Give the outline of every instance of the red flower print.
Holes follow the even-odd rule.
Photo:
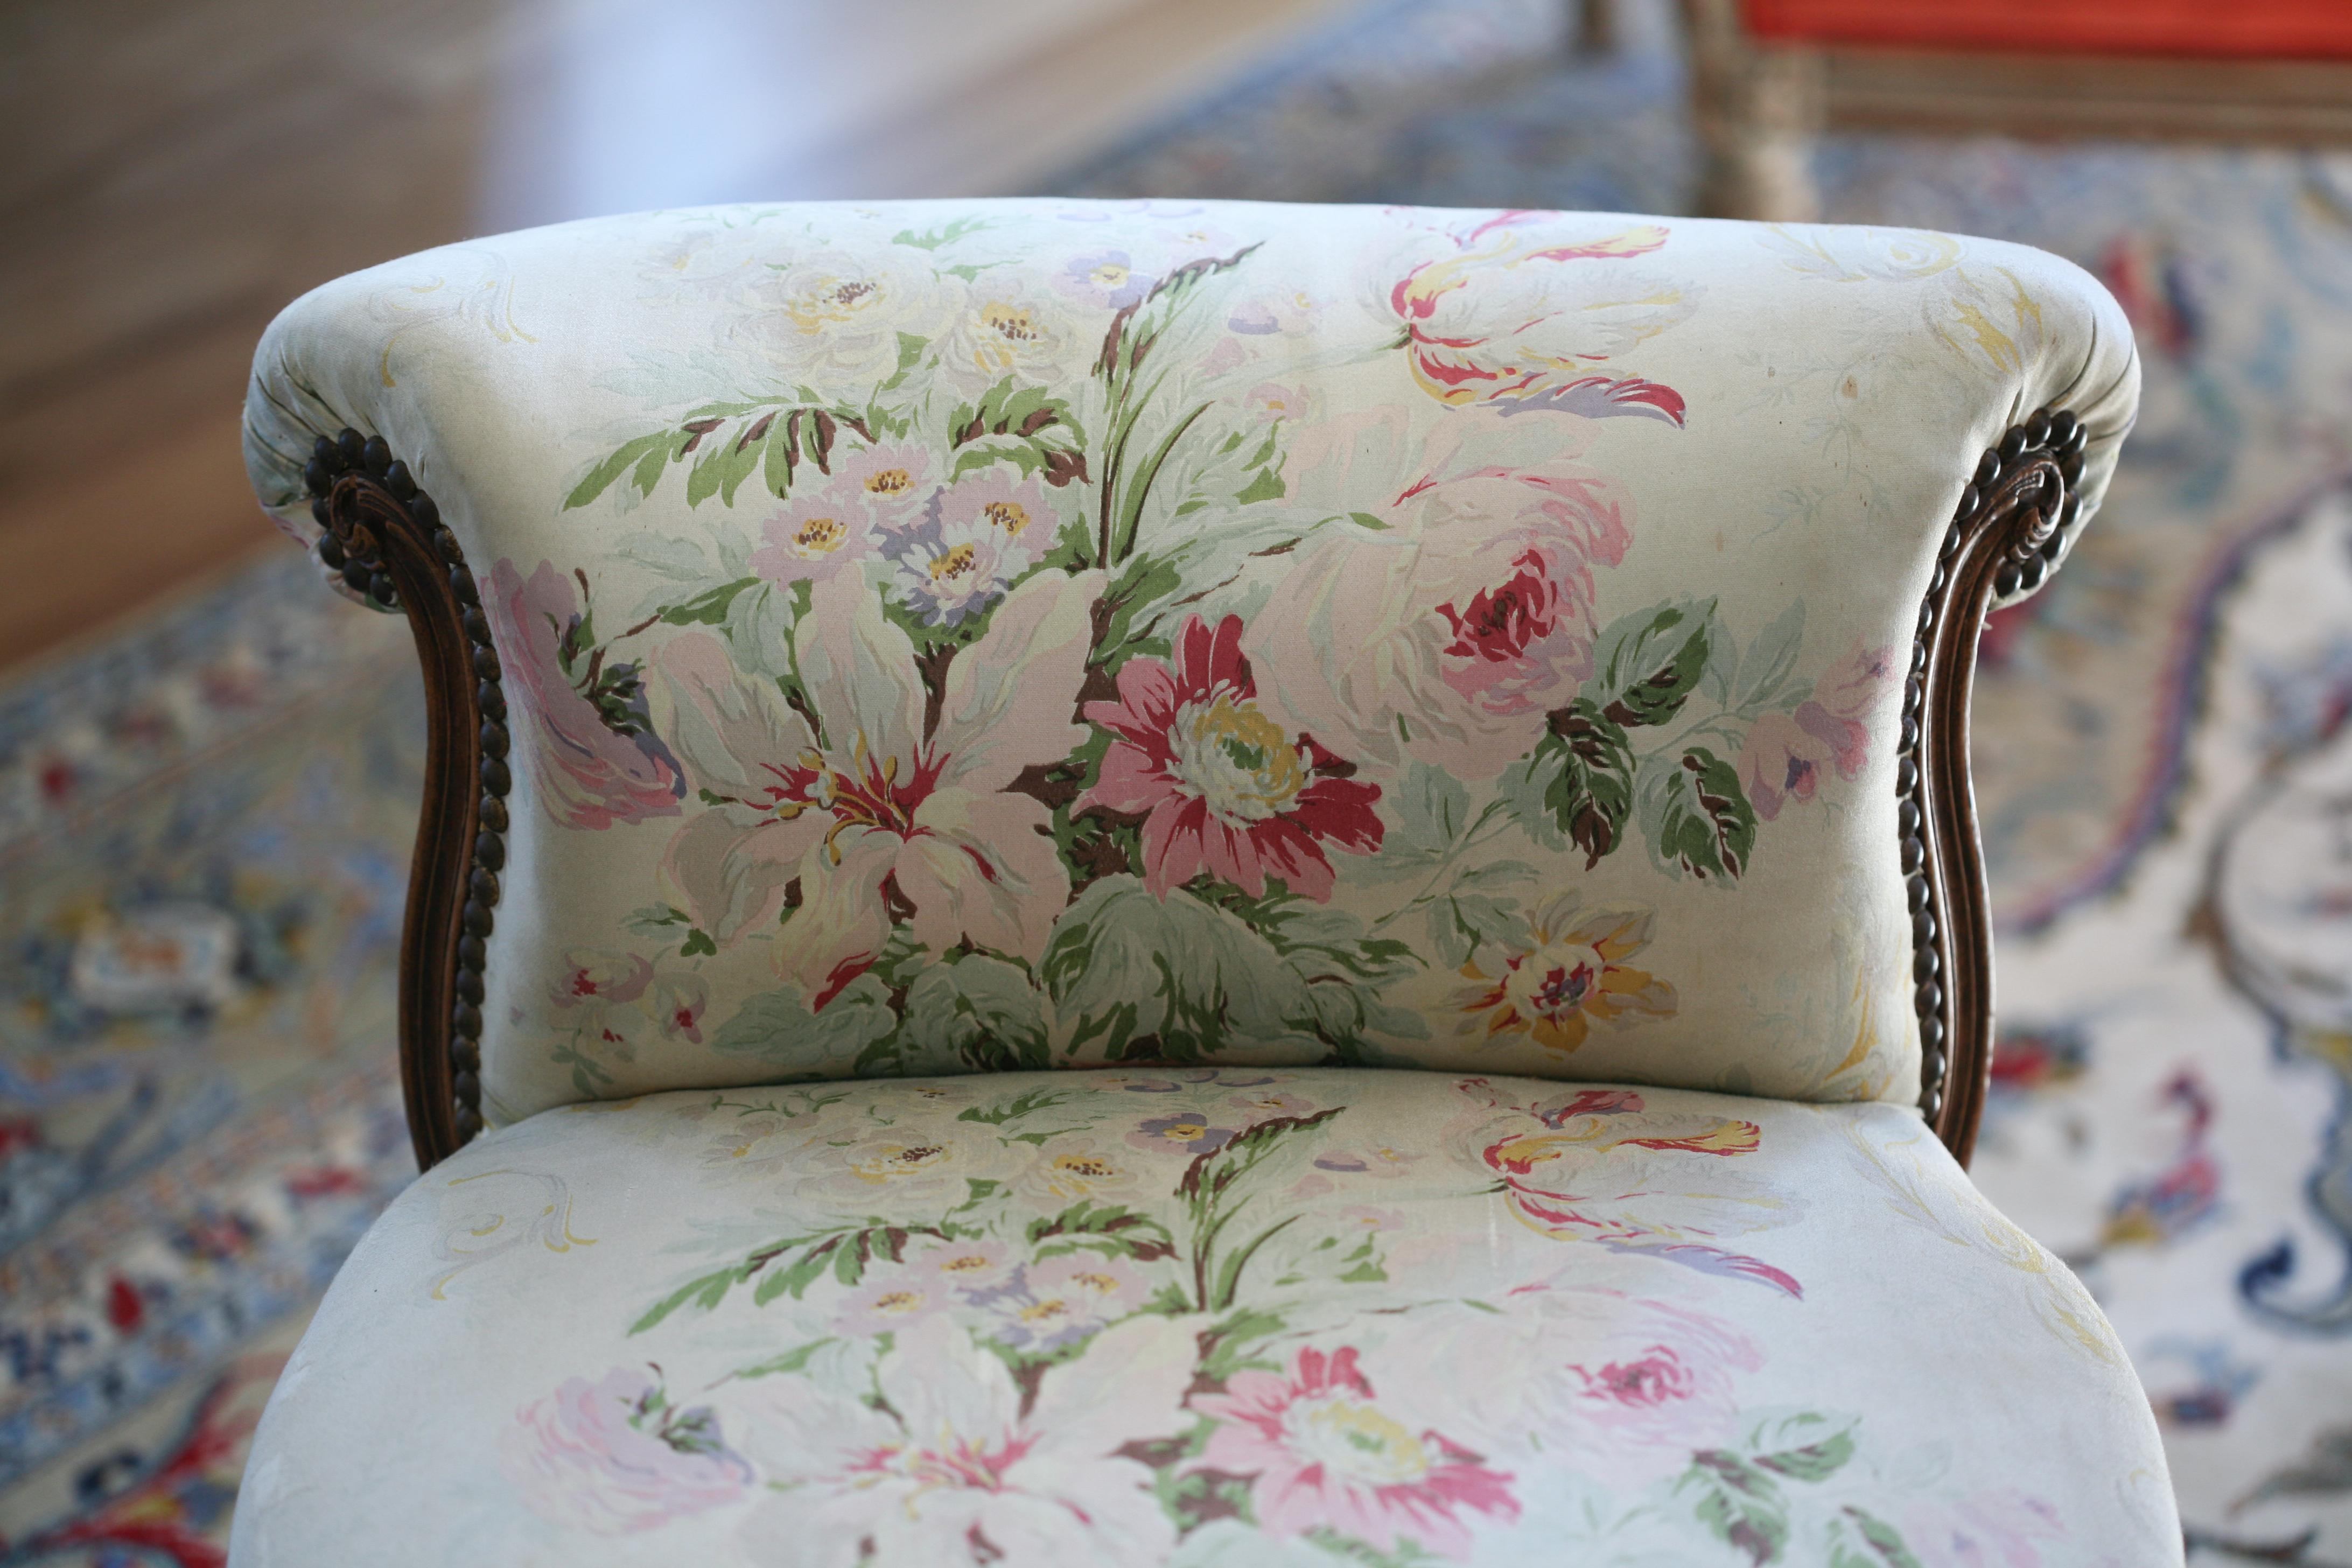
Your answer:
[[[1234,1373],[1223,1394],[1195,1399],[1193,1407],[1216,1421],[1202,1460],[1209,1468],[1255,1477],[1251,1498],[1262,1529],[1279,1537],[1328,1529],[1391,1554],[1409,1545],[1452,1558],[1468,1556],[1472,1540],[1465,1511],[1507,1521],[1519,1515],[1508,1474],[1485,1467],[1477,1456],[1379,1398],[1349,1347],[1328,1353],[1307,1347],[1287,1373],[1253,1370]]]
[[[1370,854],[1381,845],[1384,827],[1372,808],[1380,789],[1346,775],[1353,770],[1305,734],[1294,741],[1259,706],[1253,675],[1240,650],[1243,621],[1230,615],[1213,629],[1201,616],[1190,617],[1178,637],[1174,665],[1151,658],[1133,658],[1118,672],[1118,700],[1088,702],[1083,715],[1118,735],[1103,762],[1099,781],[1077,804],[1144,816],[1145,885],[1160,898],[1204,871],[1261,897],[1268,875],[1279,876],[1292,892],[1328,902],[1335,879],[1328,851]]]

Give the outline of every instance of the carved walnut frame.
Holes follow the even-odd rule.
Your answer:
[[[427,776],[404,923],[399,999],[402,1073],[408,1121],[420,1168],[429,1168],[479,1133],[483,974],[505,861],[509,745],[500,667],[472,572],[434,503],[381,439],[349,430],[318,440],[306,471],[322,563],[354,593],[407,613],[426,680]],[[2077,518],[2086,432],[2071,412],[2040,410],[1980,458],[1947,530],[1922,607],[1904,694],[1896,776],[1901,861],[1912,920],[1914,999],[1922,1046],[1920,1111],[1963,1163],[1973,1148],[1990,1075],[1992,1037],[1990,915],[1970,780],[1968,725],[1978,636],[1993,601],[2036,588],[2061,553]]]

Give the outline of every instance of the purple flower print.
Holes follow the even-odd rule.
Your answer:
[[[867,1338],[884,1331],[898,1331],[949,1308],[986,1299],[1011,1287],[1018,1269],[1003,1244],[990,1241],[919,1238],[908,1246],[898,1265],[884,1264],[868,1276],[866,1285],[845,1300],[835,1321],[835,1332]]]
[[[673,1520],[735,1501],[754,1479],[749,1464],[727,1447],[716,1414],[707,1406],[676,1407],[660,1384],[639,1370],[620,1368],[594,1383],[574,1376],[551,1394],[520,1409],[502,1445],[503,1469],[529,1506],[545,1518],[611,1536],[656,1529]]]
[[[1302,1117],[1312,1114],[1315,1108],[1309,1101],[1294,1095],[1268,1089],[1254,1090],[1233,1096],[1228,1103],[1242,1110],[1253,1120]]]
[[[1128,1262],[1085,1251],[1024,1266],[1012,1281],[976,1299],[986,1314],[982,1335],[1022,1352],[1043,1354],[1077,1343],[1139,1308],[1148,1293],[1144,1281]]]
[[[1087,252],[1070,259],[1054,279],[1055,289],[1064,296],[1095,307],[1120,310],[1140,303],[1157,279],[1138,271],[1129,252],[1115,247]]]
[[[1174,1152],[1195,1155],[1210,1152],[1223,1147],[1239,1133],[1239,1128],[1212,1126],[1206,1113],[1183,1112],[1144,1120],[1137,1130],[1127,1134],[1125,1141],[1129,1146],[1151,1152]]]
[[[1385,1145],[1330,1150],[1318,1154],[1313,1162],[1318,1170],[1390,1180],[1406,1174],[1412,1164],[1426,1157],[1423,1153],[1402,1151]]]
[[[892,587],[900,601],[932,624],[952,626],[994,604],[1050,545],[1060,522],[1040,482],[1015,479],[1000,467],[971,476],[940,491],[930,501],[925,522],[906,533]]]

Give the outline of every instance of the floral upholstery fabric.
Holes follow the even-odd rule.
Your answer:
[[[268,1410],[236,1521],[239,1566],[789,1564],[792,1568],[1499,1563],[1972,1568],[2179,1563],[2180,1539],[2153,1417],[2104,1318],[2069,1271],[1989,1206],[1912,1114],[1886,1104],[1811,1106],[1687,1091],[1358,1068],[1013,1073],[695,1092],[552,1110],[491,1134],[417,1181],[367,1237],[329,1294]]]
[[[259,351],[247,447],[257,489],[302,538],[314,532],[298,471],[317,433],[381,433],[438,503],[480,580],[516,724],[514,826],[488,973],[483,1082],[492,1121],[663,1089],[1130,1061],[1398,1065],[1734,1090],[1815,1101],[1911,1100],[1918,1075],[1892,758],[1915,624],[1943,530],[1980,450],[2035,405],[2072,407],[2090,429],[2086,498],[2096,502],[2137,395],[2131,335],[2105,293],[2069,263],[2018,247],[1932,234],[1540,213],[1023,202],[719,208],[574,224],[431,252],[330,284],[288,310]]]

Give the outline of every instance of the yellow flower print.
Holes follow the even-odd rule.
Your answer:
[[[1642,1019],[1671,1017],[1678,1001],[1672,985],[1622,962],[1649,944],[1653,918],[1648,912],[1610,911],[1580,915],[1570,900],[1555,901],[1531,921],[1533,943],[1497,960],[1476,953],[1459,972],[1471,984],[1455,994],[1454,1005],[1465,1016],[1465,1032],[1475,1030],[1490,1041],[1506,1035],[1523,1035],[1549,1050],[1568,1055],[1584,1044],[1594,1020],[1620,1026]]]

